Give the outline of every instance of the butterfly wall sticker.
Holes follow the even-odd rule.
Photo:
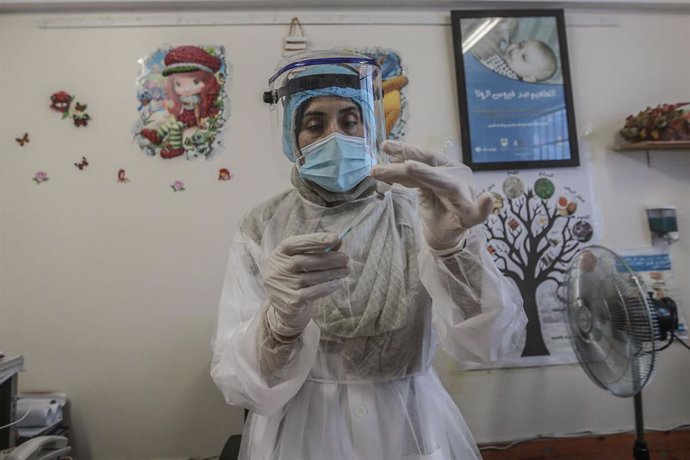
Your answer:
[[[88,122],[91,118],[90,117],[86,112],[82,115],[73,114],[74,125],[78,127],[83,126],[87,126]]]
[[[24,133],[24,135],[20,138],[15,138],[16,142],[21,146],[23,147],[26,144],[30,142],[29,135],[28,133]]]
[[[80,170],[83,170],[87,165],[88,167],[88,162],[86,158],[84,157],[82,157],[82,161],[78,163],[74,163],[75,167],[76,167]]]

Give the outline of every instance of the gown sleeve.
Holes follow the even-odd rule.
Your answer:
[[[320,332],[318,327],[312,320],[298,339],[288,343],[279,342],[266,327],[265,316],[267,302],[259,267],[262,256],[260,247],[240,231],[231,246],[221,296],[216,333],[212,343],[211,376],[228,404],[243,407],[261,415],[267,415],[278,412],[301,388],[313,365],[318,347]]]
[[[422,282],[431,296],[433,304],[433,322],[444,350],[459,362],[466,361],[483,364],[491,364],[501,359],[512,350],[520,339],[528,320],[522,307],[523,301],[517,288],[500,273],[486,247],[486,238],[480,230],[475,228],[468,231],[460,251],[444,256],[432,255],[427,247],[420,250],[419,257]]]

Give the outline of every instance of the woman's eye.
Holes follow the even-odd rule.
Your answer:
[[[321,124],[317,122],[312,122],[314,123],[310,123],[304,128],[308,131],[312,133],[316,133],[321,131],[322,130],[322,126]]]
[[[355,129],[360,125],[360,121],[359,118],[353,115],[351,115],[347,117],[342,121],[342,125],[346,130],[351,131]]]
[[[175,86],[179,88],[181,86],[180,82],[177,82],[176,80],[175,85]]]
[[[194,79],[194,84],[197,85],[201,82],[200,81],[199,79]]]

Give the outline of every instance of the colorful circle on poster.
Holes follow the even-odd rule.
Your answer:
[[[503,183],[503,190],[506,196],[512,199],[516,199],[523,194],[525,189],[523,181],[519,177],[513,176],[509,176]]]
[[[593,229],[590,223],[584,220],[580,220],[573,225],[572,231],[575,238],[580,242],[587,242],[592,239],[593,233]]]
[[[558,200],[558,206],[562,208],[564,208],[566,207],[568,203],[568,199],[565,197],[561,196]]]
[[[570,202],[566,207],[566,211],[568,215],[571,215],[575,213],[577,209],[577,203],[573,202]]]
[[[535,181],[534,186],[534,190],[536,195],[540,198],[545,200],[551,198],[555,192],[555,187],[553,183],[550,179],[546,178],[540,178]]]
[[[499,214],[503,208],[504,204],[504,200],[503,196],[498,193],[494,192],[491,192],[492,195],[494,200],[494,204],[492,209],[492,213],[495,214]]]

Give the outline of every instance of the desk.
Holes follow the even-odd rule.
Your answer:
[[[0,391],[0,427],[8,425],[15,421],[16,417],[16,403],[18,388],[18,372],[22,370],[24,361],[22,356],[9,358],[7,357],[0,359]],[[5,449],[16,446],[16,425],[12,425],[8,427],[0,430],[0,449]]]

